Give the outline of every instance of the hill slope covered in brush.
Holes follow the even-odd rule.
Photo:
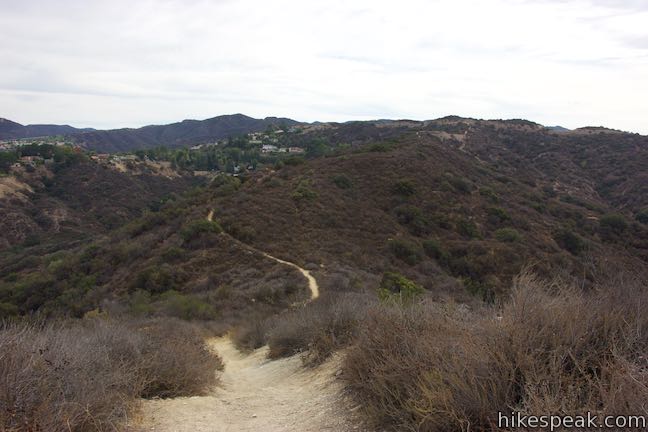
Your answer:
[[[307,127],[298,140],[322,143],[321,156],[304,160],[294,157],[237,178],[223,175],[206,187],[193,189],[190,195],[173,200],[122,227],[98,237],[91,243],[59,255],[41,254],[22,267],[6,255],[3,277],[2,302],[15,306],[20,314],[45,306],[50,310],[71,307],[65,299],[73,292],[83,300],[74,301],[75,314],[86,312],[109,299],[151,312],[168,306],[169,298],[191,303],[189,315],[234,316],[256,309],[272,310],[305,295],[293,272],[265,260],[257,251],[264,251],[312,270],[324,291],[376,290],[385,272],[401,273],[435,294],[492,299],[506,293],[512,277],[527,265],[542,275],[564,274],[587,286],[595,277],[592,262],[607,258],[645,264],[648,257],[646,166],[648,159],[648,137],[598,129],[558,133],[526,121],[479,121],[455,117],[428,122],[398,122],[323,124]],[[51,287],[49,294],[27,301],[39,285]],[[206,225],[205,217],[213,210],[216,224]]]

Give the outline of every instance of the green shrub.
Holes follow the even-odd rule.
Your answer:
[[[418,263],[423,259],[423,255],[421,251],[419,246],[415,244],[405,240],[397,239],[393,239],[388,242],[388,247],[391,253],[397,258],[410,265],[414,265]]]
[[[635,219],[639,222],[643,224],[648,224],[648,208],[647,208],[640,211],[635,215]]]
[[[131,285],[132,290],[141,289],[149,292],[155,294],[176,289],[182,282],[180,275],[169,264],[164,264],[160,266],[151,266],[139,272]]]
[[[471,221],[461,218],[456,223],[456,231],[463,236],[471,239],[475,238],[479,238],[480,236],[478,229],[475,223]]]
[[[450,256],[448,252],[444,250],[439,241],[435,240],[425,240],[423,243],[423,247],[424,251],[429,257],[434,259],[440,264],[444,265],[448,263]]]
[[[609,214],[602,217],[599,222],[601,231],[605,234],[614,234],[619,235],[626,231],[628,227],[628,223],[622,215],[616,214]]]
[[[394,302],[401,304],[408,303],[421,296],[425,290],[419,285],[400,274],[392,272],[386,272],[383,276],[378,292],[379,297],[381,301]]]
[[[171,246],[164,250],[161,255],[162,259],[166,262],[172,262],[180,259],[185,256],[187,252],[183,249],[179,247],[175,246]]]
[[[333,176],[333,181],[336,186],[341,189],[348,189],[352,187],[352,183],[351,179],[347,176],[343,174],[341,174]]]
[[[159,302],[159,306],[164,315],[170,316],[186,320],[212,320],[217,318],[217,313],[213,306],[205,302],[194,296],[184,295],[174,290],[170,290],[163,293],[160,297]]]
[[[469,293],[477,297],[481,300],[487,302],[493,302],[495,298],[494,295],[494,291],[492,286],[484,280],[479,280],[468,277],[462,279],[464,286]]]
[[[381,143],[376,143],[370,144],[366,149],[370,152],[387,152],[391,150],[395,147],[393,143],[388,143],[385,142]]]
[[[411,180],[403,179],[398,181],[392,186],[392,190],[394,194],[405,196],[407,197],[412,196],[416,193],[416,186]]]
[[[427,232],[429,223],[423,215],[422,211],[418,207],[407,205],[396,207],[395,213],[399,223],[408,227],[409,231],[414,235],[419,236]]]
[[[483,187],[479,189],[479,194],[494,203],[499,201],[499,198],[495,192],[491,188],[487,187]]]
[[[502,228],[495,231],[495,237],[498,241],[505,242],[519,242],[522,238],[521,234],[516,230],[512,228]]]
[[[305,161],[304,157],[298,156],[291,156],[284,159],[283,158],[283,163],[288,166],[295,166],[303,164]]]
[[[486,209],[487,216],[489,223],[496,225],[506,222],[511,220],[511,218],[507,211],[502,208],[498,207],[490,207]]]
[[[553,237],[559,246],[568,251],[574,255],[577,255],[584,250],[585,246],[584,240],[578,235],[570,230],[564,228],[554,233]]]
[[[448,176],[448,181],[453,188],[457,191],[466,194],[471,192],[472,186],[471,182],[467,178],[452,176]]]
[[[215,190],[215,195],[219,196],[223,196],[232,194],[238,190],[241,184],[241,182],[239,178],[231,176],[224,174],[220,174],[213,180],[209,187]]]
[[[318,193],[312,188],[312,184],[310,180],[305,179],[300,181],[291,196],[294,200],[298,202],[307,201],[311,201],[317,199]]]
[[[205,219],[194,221],[184,226],[180,232],[181,236],[185,242],[189,242],[198,238],[207,233],[211,233],[218,234],[222,232],[221,226],[215,221],[209,221]]]

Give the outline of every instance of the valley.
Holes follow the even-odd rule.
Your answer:
[[[602,411],[636,410],[645,397],[643,366],[644,334],[631,332],[645,323],[636,306],[646,297],[645,269],[648,255],[648,137],[600,128],[561,131],[524,120],[480,120],[451,117],[427,121],[387,121],[307,124],[278,119],[262,120],[223,116],[206,124],[182,123],[142,130],[74,132],[66,143],[20,140],[0,158],[0,317],[10,324],[0,336],[15,357],[0,357],[3,367],[24,363],[29,371],[46,374],[43,383],[63,379],[71,392],[63,398],[48,392],[47,409],[56,406],[62,417],[71,409],[65,400],[79,400],[104,416],[96,430],[260,430],[459,430],[467,421],[489,431],[493,413],[506,406],[542,408],[573,382],[586,382],[587,398],[571,395],[564,400],[570,410],[591,409],[595,400]],[[124,358],[105,366],[101,384],[122,407],[107,414],[99,399],[79,390],[67,365],[90,375],[98,360],[71,362],[83,346],[73,344],[75,334],[103,358]],[[6,399],[4,425],[44,422],[37,400]],[[633,399],[606,398],[601,390],[614,384]],[[78,431],[88,430],[89,417],[77,413]],[[548,375],[561,377],[550,389],[539,385]],[[122,387],[121,375],[140,385]],[[174,343],[165,343],[159,332],[168,332]],[[41,335],[21,340],[21,331]],[[65,324],[41,329],[39,322]],[[556,327],[571,329],[569,334],[554,331]],[[553,362],[554,354],[570,361]]]

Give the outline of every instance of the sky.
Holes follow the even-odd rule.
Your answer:
[[[134,127],[239,113],[256,117],[281,116],[303,121],[338,121],[380,119],[432,119],[450,115],[489,119],[524,118],[544,124],[568,127],[601,126],[648,134],[648,0],[203,0],[0,0],[0,116],[23,124],[48,123],[100,128]]]

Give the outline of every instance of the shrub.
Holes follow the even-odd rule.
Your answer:
[[[475,223],[472,221],[467,220],[462,218],[457,221],[455,226],[456,230],[459,234],[463,236],[471,239],[480,237],[478,229]]]
[[[239,178],[223,174],[216,176],[209,187],[216,191],[215,192],[215,196],[222,196],[229,195],[235,192],[240,188],[241,182]]]
[[[640,211],[635,215],[635,219],[639,222],[643,224],[648,224],[648,208],[647,208]]]
[[[583,239],[575,233],[567,229],[561,229],[554,233],[553,237],[559,246],[573,254],[573,255],[577,255],[585,249],[585,243]]]
[[[222,232],[221,226],[215,221],[209,221],[205,219],[194,221],[188,224],[183,227],[180,233],[181,236],[185,242],[189,242],[198,238],[207,233],[212,233],[217,234]]]
[[[305,179],[300,181],[291,196],[294,200],[298,202],[315,200],[318,196],[318,194],[314,189],[313,191],[311,180]]]
[[[424,289],[419,285],[403,276],[397,273],[390,272],[386,272],[383,276],[378,292],[379,298],[383,301],[401,303],[401,304],[410,302],[422,295],[424,293]]]
[[[152,266],[145,269],[138,273],[131,285],[131,289],[141,289],[152,293],[157,294],[176,289],[183,282],[179,274],[169,264],[164,264],[160,266]]]
[[[416,187],[414,183],[410,180],[403,179],[398,181],[392,186],[392,190],[394,194],[401,195],[406,197],[413,196],[416,192]]]
[[[495,225],[503,223],[511,220],[510,215],[503,208],[497,207],[490,207],[486,209],[487,216],[490,223]]]
[[[423,243],[423,247],[424,251],[429,257],[434,259],[438,262],[443,265],[447,264],[450,258],[450,254],[442,248],[441,244],[436,240],[425,240]]]
[[[166,262],[171,262],[179,260],[185,256],[187,252],[183,249],[175,246],[171,246],[164,250],[161,255],[162,259]]]
[[[605,234],[614,234],[618,235],[622,234],[628,227],[628,223],[622,215],[616,214],[609,214],[602,217],[599,222],[601,231]]]
[[[419,246],[415,244],[405,240],[397,239],[393,239],[388,242],[388,247],[391,253],[397,258],[410,265],[414,265],[418,263],[423,259],[423,255],[421,251]]]
[[[452,187],[457,191],[466,194],[471,192],[472,186],[470,181],[466,178],[449,175],[447,180]]]
[[[382,142],[384,143],[376,143],[370,144],[366,149],[370,152],[386,152],[391,151],[396,146],[392,143]]]
[[[159,306],[164,315],[178,318],[186,320],[212,320],[217,317],[217,313],[213,306],[194,296],[181,294],[174,290],[170,290],[165,292],[161,295],[159,300],[160,304]]]
[[[423,215],[422,211],[417,207],[408,205],[404,205],[396,208],[395,211],[398,222],[408,227],[409,231],[414,235],[419,236],[427,232],[429,223]]]
[[[352,183],[351,179],[347,176],[343,174],[338,174],[340,175],[335,175],[332,180],[337,187],[341,189],[348,189],[352,187]]]
[[[516,242],[521,241],[522,237],[518,231],[512,228],[502,228],[495,231],[495,237],[498,241],[505,242]]]
[[[238,350],[245,352],[255,350],[262,347],[267,343],[268,337],[268,332],[271,330],[272,320],[264,318],[258,315],[255,315],[250,318],[248,322],[240,325],[231,332],[231,338]]]
[[[495,192],[491,188],[487,187],[483,187],[479,189],[479,194],[484,197],[495,203],[499,201],[499,198]]]
[[[249,243],[253,242],[256,237],[256,232],[253,227],[248,225],[244,225],[238,222],[226,221],[223,225],[224,230],[233,237],[245,243]]]
[[[111,320],[94,319],[41,326],[24,324],[3,324],[0,328],[0,368],[4,377],[0,382],[0,430],[14,431],[27,430],[55,432],[114,431],[123,426],[140,397],[160,397],[202,394],[216,383],[216,369],[220,364],[218,357],[205,349],[202,336],[195,328],[178,321],[115,322]]]
[[[304,157],[298,156],[291,156],[284,159],[283,158],[283,163],[288,166],[295,166],[303,164],[305,161]]]
[[[648,400],[648,374],[645,368],[645,351],[648,347],[648,333],[637,330],[646,328],[648,318],[636,304],[648,302],[648,290],[645,281],[624,275],[624,284],[612,283],[585,294],[568,285],[544,283],[529,275],[522,275],[516,279],[510,298],[501,308],[479,307],[473,312],[453,304],[425,303],[404,307],[385,305],[372,308],[344,362],[344,370],[348,385],[367,414],[381,429],[390,426],[396,430],[414,430],[423,432],[464,430],[497,431],[498,412],[518,411],[524,414],[550,413],[558,416],[591,411],[601,415],[618,415],[642,412]]]
[[[287,357],[300,353],[304,354],[302,358],[306,365],[316,365],[327,359],[335,350],[350,344],[356,334],[359,324],[364,317],[364,313],[371,302],[367,297],[355,294],[346,293],[334,296],[322,297],[308,304],[302,308],[288,313],[278,318],[268,336],[269,358]]]

